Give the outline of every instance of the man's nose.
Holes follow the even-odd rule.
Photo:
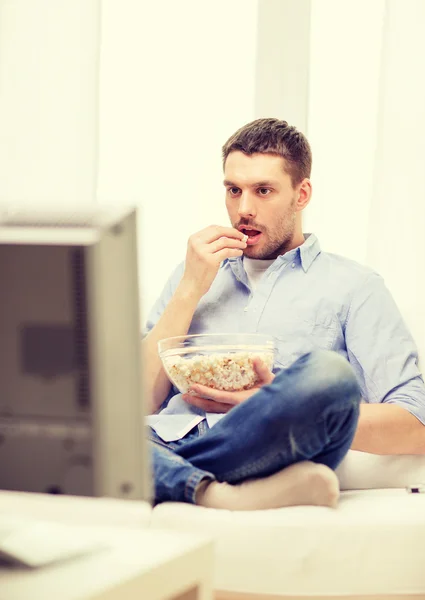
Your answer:
[[[244,192],[240,197],[239,207],[238,209],[238,213],[240,217],[248,217],[255,218],[256,214],[255,200],[249,192]]]

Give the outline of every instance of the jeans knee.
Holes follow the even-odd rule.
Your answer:
[[[359,404],[361,395],[360,388],[353,369],[347,360],[336,352],[322,350],[318,350],[308,354],[307,363],[312,381],[316,390],[320,392],[326,391],[327,395],[335,396],[340,401],[343,399],[349,399],[356,400]]]
[[[341,406],[345,404],[358,406],[361,396],[360,389],[354,372],[347,360],[334,351],[317,350],[301,357],[289,368],[288,373],[293,394],[301,401],[311,402],[314,397],[316,403],[328,405],[334,401]],[[285,378],[282,385],[288,385],[289,381]]]
[[[314,371],[316,375],[320,375],[322,379],[327,379],[330,384],[341,381],[351,382],[352,384],[356,384],[357,382],[353,369],[347,360],[337,353],[338,352],[323,350],[316,350],[306,355],[307,363],[308,367]]]

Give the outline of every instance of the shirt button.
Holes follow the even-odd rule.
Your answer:
[[[292,263],[291,267],[294,268],[295,268],[295,263]]]
[[[247,305],[244,309],[244,312],[247,312],[248,311],[248,307]]]

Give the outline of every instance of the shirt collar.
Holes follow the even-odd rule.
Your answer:
[[[321,251],[320,245],[317,237],[313,234],[304,234],[305,242],[297,249],[299,253],[302,267],[306,273],[310,267]]]
[[[321,249],[317,237],[313,234],[307,232],[304,236],[305,240],[303,244],[297,248],[286,253],[286,254],[280,256],[275,260],[284,261],[292,260],[298,255],[304,272],[307,272],[314,261],[320,253]],[[243,270],[242,263],[243,265],[242,257],[233,258],[227,259],[223,262],[228,262],[239,271]]]

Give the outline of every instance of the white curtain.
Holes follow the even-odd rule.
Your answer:
[[[243,123],[254,118],[257,0],[102,0],[101,31],[98,200],[102,202],[117,201],[136,203],[141,209],[140,230],[140,260],[142,288],[142,309],[145,314],[156,299],[172,269],[184,258],[189,235],[213,223],[227,223],[223,193],[221,161],[221,146],[229,135]]]
[[[142,209],[140,228],[142,303],[144,315],[155,299],[173,265],[184,257],[187,236],[212,222],[227,223],[221,181],[220,146],[236,128],[255,117],[270,115],[288,119],[306,132],[314,148],[313,200],[306,214],[305,229],[317,232],[323,248],[370,265],[383,275],[425,356],[425,239],[423,233],[425,217],[425,4],[423,0],[217,0],[213,2],[194,0],[0,0],[0,200],[107,202],[137,203]]]
[[[422,0],[390,1],[387,6],[384,36],[378,122],[378,140],[374,176],[373,199],[371,205],[368,242],[368,259],[371,265],[382,273],[395,296],[420,346],[423,367],[425,358],[425,142],[425,4]]]
[[[425,2],[421,0],[358,0],[354,2],[335,0],[313,0],[311,14],[310,91],[307,133],[312,143],[314,159],[313,182],[315,189],[312,203],[306,215],[306,227],[318,232],[324,249],[342,254],[369,265],[382,275],[396,300],[419,346],[421,355],[425,357],[425,235],[425,36]]]
[[[214,222],[227,223],[222,190],[221,145],[236,128],[254,117],[257,20],[257,0],[106,0],[0,0],[0,202],[25,201],[32,203],[43,201],[58,203],[69,200],[84,204],[97,202],[135,204],[141,208],[140,237],[141,307],[144,316],[159,294],[170,271],[185,255],[188,235]]]

